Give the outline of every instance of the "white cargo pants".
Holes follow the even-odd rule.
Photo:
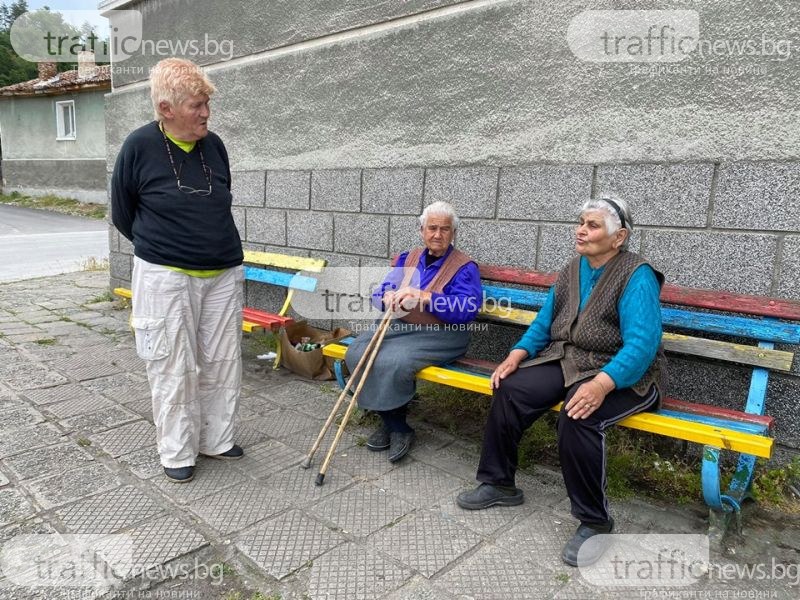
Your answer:
[[[176,468],[194,465],[198,453],[213,455],[229,451],[234,444],[233,436],[234,420],[240,395],[241,379],[241,351],[243,291],[243,270],[241,266],[232,268],[215,277],[207,278],[192,277],[134,257],[132,284],[133,305],[132,324],[135,331],[137,353],[146,362],[160,457],[163,467]]]

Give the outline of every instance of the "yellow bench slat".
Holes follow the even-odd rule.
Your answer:
[[[340,344],[329,344],[322,347],[323,355],[331,358],[343,360],[345,356],[347,350],[347,346]]]
[[[782,371],[790,371],[794,355],[792,352],[770,349],[765,349],[755,346],[700,338],[668,332],[663,334],[663,341],[665,350],[676,353],[687,354],[722,360]]]
[[[673,417],[651,413],[640,413],[623,419],[620,424],[630,428],[713,446],[766,458],[771,456],[773,439],[758,435],[722,429],[701,423],[686,421]],[[427,367],[416,373],[419,379],[488,395],[492,393],[488,377],[436,367]],[[348,347],[341,344],[331,344],[323,347],[323,355],[337,359],[343,359]],[[560,410],[560,404],[552,409]]]
[[[672,352],[721,360],[782,371],[790,371],[794,355],[792,352],[770,349],[765,349],[755,346],[702,338],[673,333],[665,332],[662,338],[665,350]],[[536,318],[537,312],[523,309],[508,309],[495,306],[484,306],[479,314],[484,317],[494,322],[528,325]]]
[[[258,324],[243,320],[242,325],[242,329],[244,332],[251,333],[262,332],[264,331],[264,327]]]
[[[256,251],[244,250],[244,262],[260,266],[267,266],[299,271],[306,271],[318,273],[323,271],[327,262],[326,260],[307,257],[294,256]]]

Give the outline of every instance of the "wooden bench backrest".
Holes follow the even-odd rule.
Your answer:
[[[247,280],[283,287],[293,290],[312,292],[316,290],[317,280],[313,277],[300,274],[299,271],[321,273],[328,261],[321,259],[245,250],[244,255],[244,273]],[[264,267],[271,267],[275,269],[284,269],[284,271],[274,270]]]
[[[800,344],[800,323],[791,321],[800,321],[800,302],[791,300],[664,285],[661,296],[662,304],[682,306],[687,308],[662,307],[662,319],[665,327],[752,339],[758,342],[758,346],[722,341],[667,331],[664,335],[664,346],[667,351],[782,371],[790,371],[794,356],[793,352],[773,350],[772,343]],[[480,314],[483,318],[500,323],[527,326],[533,321],[537,313],[533,310],[541,307],[547,297],[547,292],[505,287],[484,283],[485,303]],[[556,281],[556,274],[495,265],[478,264],[484,282],[504,283],[518,286],[549,287]],[[711,309],[749,315],[741,316],[703,312]],[[497,302],[501,299],[510,301],[512,308],[505,308]]]
[[[279,268],[297,271],[305,271],[318,273],[322,272],[328,262],[323,259],[296,256],[248,250],[244,250],[244,262],[262,266]]]
[[[791,320],[800,320],[800,301],[734,293],[723,291],[699,289],[666,284],[662,290],[661,297],[662,303],[721,311]],[[519,284],[537,287],[550,287],[556,280],[558,274],[549,272],[529,271],[513,267],[479,264],[481,278],[490,281]]]

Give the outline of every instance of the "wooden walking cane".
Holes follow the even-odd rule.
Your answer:
[[[369,359],[380,333],[387,325],[391,321],[392,312],[387,309],[378,327],[369,342],[361,358],[354,369],[344,388],[340,394],[330,413],[317,438],[310,449],[308,454],[301,464],[302,468],[306,469],[311,466],[313,458],[334,420],[346,396],[362,367]]]
[[[349,405],[323,463],[315,481],[316,486],[320,486],[324,483],[324,478],[336,448],[343,433],[346,425],[356,405],[358,396],[367,378],[373,363],[380,349],[385,334],[388,329],[391,322],[391,312],[387,311],[390,316],[384,320],[373,338],[377,338],[370,354],[369,359],[365,367],[356,390],[351,399]]]

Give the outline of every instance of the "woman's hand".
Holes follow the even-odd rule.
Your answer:
[[[528,356],[527,351],[519,349],[513,349],[506,358],[493,372],[490,379],[492,389],[496,389],[500,386],[500,381],[518,369],[520,362]]]
[[[430,304],[432,295],[430,292],[424,291],[408,286],[395,291],[386,292],[383,297],[384,305],[389,309],[395,311],[400,309],[408,311],[412,310],[418,306],[422,309]]]
[[[612,391],[615,387],[614,381],[606,373],[602,372],[593,378],[580,385],[577,390],[564,408],[568,417],[575,419],[585,419],[601,406],[608,393]]]

